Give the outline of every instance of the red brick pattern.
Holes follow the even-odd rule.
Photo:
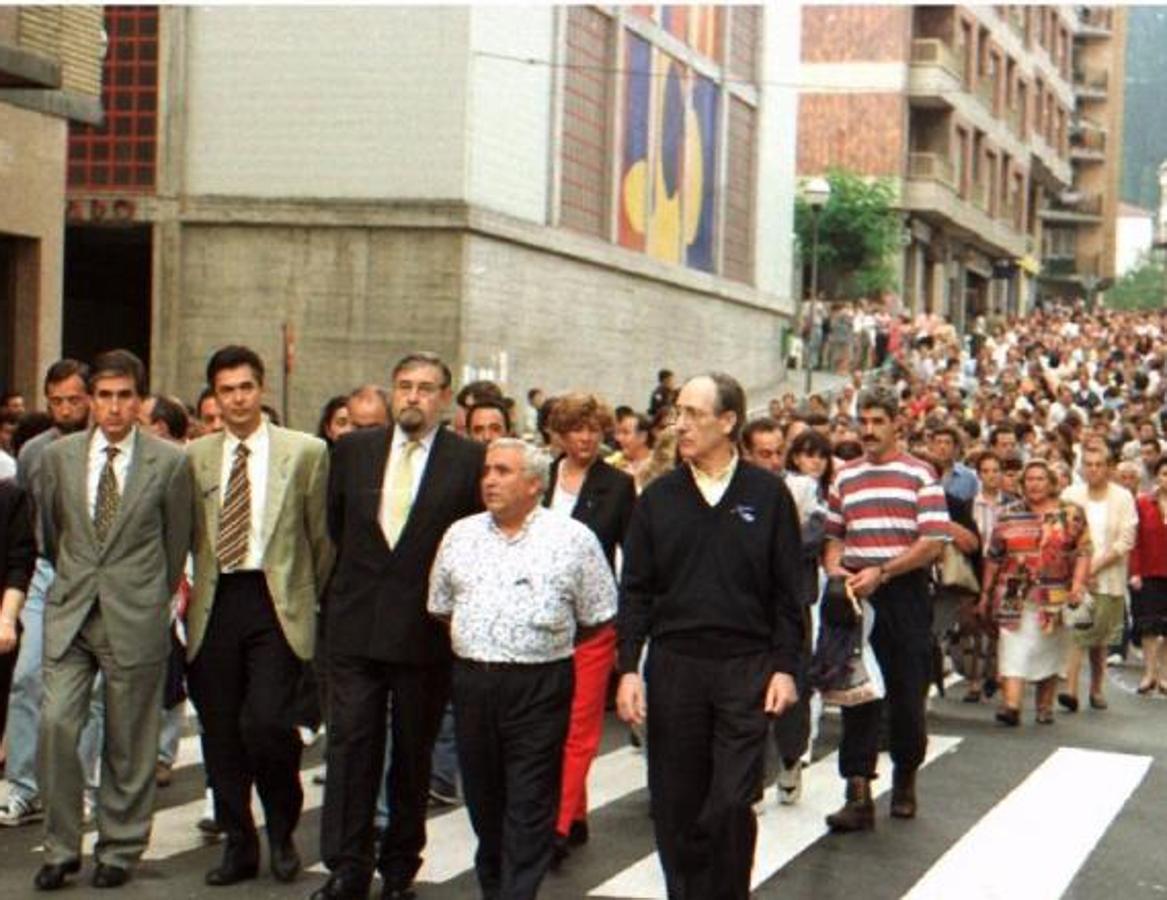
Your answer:
[[[608,138],[612,128],[611,111],[614,27],[611,19],[592,7],[572,6],[568,8],[567,46],[564,91],[564,112],[561,151],[561,190],[560,219],[564,226],[600,238],[608,238],[609,202]]]
[[[820,174],[834,167],[845,167],[863,175],[882,176],[900,176],[906,155],[906,133],[907,115],[905,95],[896,93],[866,94],[803,94],[799,100],[797,173],[807,175]]]
[[[754,244],[755,224],[754,220],[756,113],[754,108],[731,96],[729,104],[727,177],[725,220],[723,230],[723,274],[729,279],[750,284],[754,282]]]
[[[729,20],[730,45],[728,65],[730,77],[753,82],[757,80],[758,44],[762,12],[759,6],[733,6],[726,9]]]
[[[67,178],[69,189],[110,190],[122,193],[151,193],[155,188],[157,135],[159,13],[156,6],[106,6],[104,12],[109,45],[104,65],[102,98],[105,120],[101,126],[70,124]]]
[[[813,63],[843,61],[868,61],[881,62],[904,61],[910,58],[911,22],[912,10],[911,6],[804,6],[802,13],[802,32],[801,36],[802,58],[804,62]]]

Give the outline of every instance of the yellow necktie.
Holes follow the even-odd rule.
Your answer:
[[[390,466],[391,477],[386,489],[387,497],[381,508],[381,526],[386,540],[390,547],[395,546],[406,523],[413,502],[413,458],[420,445],[417,441],[408,441],[401,448],[401,459],[396,467]]]

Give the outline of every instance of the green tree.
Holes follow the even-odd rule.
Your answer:
[[[1105,303],[1108,308],[1122,310],[1150,310],[1164,307],[1167,272],[1162,262],[1149,256],[1143,259],[1138,266],[1119,278],[1105,293]]]
[[[833,169],[825,176],[832,190],[828,202],[819,212],[818,266],[820,294],[844,298],[868,297],[897,288],[894,259],[900,248],[901,222],[894,205],[897,199],[895,184],[888,178],[867,179],[849,170]],[[813,210],[799,195],[795,203],[795,229],[804,262],[810,265],[813,243]]]

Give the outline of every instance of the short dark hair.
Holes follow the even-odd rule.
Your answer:
[[[657,377],[658,383],[662,383],[668,379],[674,376],[674,372],[666,368],[658,370]]]
[[[533,404],[536,395],[543,392],[541,388],[537,387],[533,387],[528,390],[526,394],[528,402]]]
[[[957,429],[949,423],[943,423],[932,429],[931,434],[932,438],[947,436],[951,438],[956,446],[960,446],[961,440]]]
[[[995,446],[998,442],[998,437],[1003,434],[1011,434],[1016,438],[1016,431],[1012,425],[999,425],[990,431],[989,442],[990,446]]]
[[[258,354],[250,348],[242,345],[228,345],[217,350],[211,357],[207,364],[206,373],[207,384],[213,387],[215,378],[219,372],[240,367],[246,365],[252,369],[257,382],[261,387],[264,383],[265,371],[263,363]]]
[[[18,417],[16,428],[12,436],[12,455],[17,458],[21,449],[25,443],[53,426],[53,418],[48,412],[32,411]]]
[[[452,374],[450,368],[437,354],[426,351],[413,351],[400,358],[394,366],[391,372],[391,378],[394,382],[398,374],[404,370],[418,366],[425,365],[437,367],[442,372],[442,388],[448,388],[452,382]]]
[[[154,403],[149,416],[149,420],[151,424],[162,422],[170,436],[177,440],[183,439],[187,433],[189,422],[187,413],[182,403],[172,398],[162,395],[154,395]]]
[[[89,375],[88,384],[90,393],[94,392],[96,384],[100,379],[110,377],[128,377],[133,381],[136,394],[143,398],[148,395],[148,390],[145,366],[136,355],[126,349],[115,349],[98,354],[95,358]]]
[[[1167,454],[1159,456],[1152,468],[1152,474],[1157,476],[1159,472],[1167,463]]]
[[[630,418],[634,420],[636,424],[636,430],[646,436],[646,443],[649,448],[654,448],[655,444],[655,437],[653,429],[653,420],[644,413],[639,412],[627,407],[622,407],[628,411],[621,414],[618,407],[616,418],[617,423],[626,418]]]
[[[465,384],[458,392],[455,398],[456,403],[466,409],[484,400],[502,400],[504,396],[502,389],[497,383],[489,380],[477,380]]]
[[[733,412],[735,416],[735,422],[730,434],[730,439],[736,443],[740,440],[741,433],[746,423],[746,404],[745,393],[740,383],[732,376],[725,372],[706,372],[706,376],[713,381],[715,388],[714,413],[719,415],[725,412]]]
[[[71,358],[64,358],[50,365],[46,373],[43,387],[46,394],[51,386],[57,384],[75,376],[79,378],[88,386],[89,378],[89,368],[86,364]]]
[[[340,409],[347,407],[349,395],[343,394],[331,397],[322,409],[317,430],[316,436],[328,443],[332,443],[327,434],[327,428],[336,412]]]
[[[201,390],[195,404],[195,412],[201,417],[201,405],[208,399],[215,399],[214,390],[208,385]]]
[[[899,412],[899,399],[893,391],[882,387],[874,387],[862,391],[858,397],[857,406],[858,411],[873,409],[879,409],[885,412],[891,420],[895,420]]]
[[[778,423],[772,418],[768,416],[761,416],[750,420],[742,430],[742,443],[748,450],[753,451],[754,436],[760,434],[781,433],[781,429]]]
[[[807,413],[802,417],[802,421],[810,428],[819,428],[830,425],[830,419],[826,414],[820,413]]]
[[[482,409],[495,409],[502,415],[506,434],[511,435],[512,427],[510,413],[507,404],[501,400],[487,398],[474,403],[468,408],[466,414],[466,428],[468,432],[471,427],[475,412]]]

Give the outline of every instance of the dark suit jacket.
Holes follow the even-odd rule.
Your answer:
[[[389,549],[378,522],[382,483],[392,436],[390,428],[363,429],[344,436],[334,447],[328,493],[328,527],[338,554],[325,605],[327,653],[349,656],[361,656],[391,662],[422,664],[436,663],[451,658],[447,627],[428,615],[426,608],[430,568],[443,535],[451,523],[483,509],[479,485],[484,455],[483,447],[440,427],[436,433],[415,502],[395,548]]]
[[[31,503],[26,492],[12,480],[0,481],[0,596],[6,588],[13,588],[23,592],[27,591],[36,561],[36,546],[33,534]]]
[[[610,566],[614,567],[615,549],[622,541],[636,501],[635,483],[632,477],[601,460],[597,459],[587,471],[571,516],[589,527],[597,536]],[[549,488],[544,497],[544,506],[550,506],[557,483],[558,472],[562,457],[553,462]]]

